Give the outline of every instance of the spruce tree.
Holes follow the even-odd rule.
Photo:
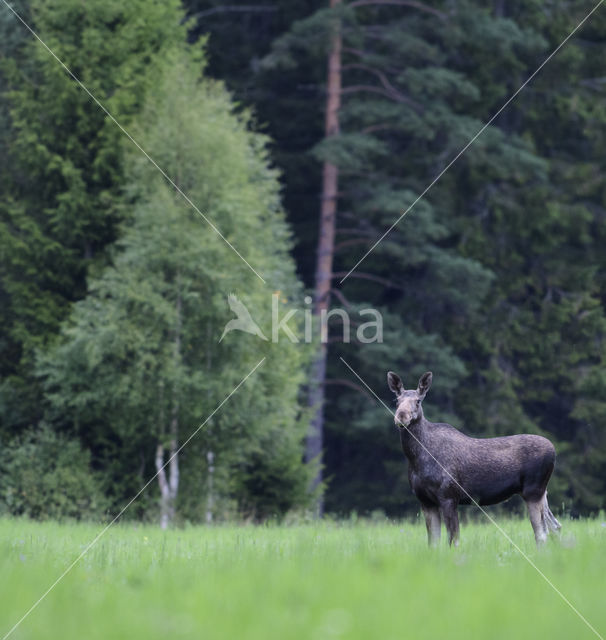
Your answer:
[[[16,429],[40,419],[39,391],[31,375],[35,350],[51,342],[72,303],[85,295],[87,274],[105,260],[105,249],[115,241],[124,184],[124,134],[24,26],[4,6],[0,9],[3,27],[28,36],[22,44],[5,51],[2,67],[3,99],[7,101],[11,129],[0,166],[3,195],[0,206],[0,242],[3,248],[0,264],[0,298],[3,303],[3,339],[0,345],[0,420],[5,428]],[[185,38],[185,28],[179,24],[178,3],[140,0],[132,2],[63,0],[55,3],[33,0],[27,8],[17,4],[16,9],[29,8],[24,15],[43,41],[122,125],[128,126],[141,107],[152,80],[154,63]]]
[[[337,510],[384,508],[393,512],[405,502],[401,456],[382,407],[372,408],[372,401],[335,356],[342,355],[376,389],[383,389],[385,368],[400,368],[413,381],[427,367],[436,373],[433,417],[449,419],[468,432],[488,436],[524,431],[544,433],[555,441],[560,455],[552,492],[554,500],[585,510],[599,508],[603,485],[601,371],[603,360],[603,193],[601,149],[604,129],[600,64],[605,19],[597,12],[462,156],[344,283],[334,304],[351,304],[353,312],[368,303],[381,309],[385,323],[385,345],[366,345],[356,350],[331,342],[331,364],[326,382],[327,431],[325,443],[326,474],[330,479],[326,507]],[[309,286],[313,281],[314,214],[318,205],[301,194],[319,193],[321,163],[330,161],[339,167],[340,180],[334,282],[339,281],[593,7],[584,3],[557,3],[549,8],[540,3],[406,3],[352,0],[335,13],[343,24],[343,88],[339,136],[315,146],[316,170],[300,147],[310,148],[322,138],[321,111],[326,97],[322,92],[333,13],[322,3],[309,7],[307,19],[294,21],[261,66],[246,76],[246,87],[277,140],[276,157],[285,169],[286,203],[299,239],[298,264]],[[280,115],[291,107],[293,115],[285,125]],[[295,139],[300,146],[294,159],[289,153]],[[340,328],[336,323],[331,341],[339,341]]]

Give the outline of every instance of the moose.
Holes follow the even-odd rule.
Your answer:
[[[467,436],[449,424],[429,422],[424,416],[422,403],[432,383],[432,372],[422,374],[416,390],[405,390],[402,381],[398,375],[390,371],[387,375],[389,388],[397,396],[395,423],[399,430],[402,448],[409,463],[408,475],[411,489],[420,502],[425,517],[429,546],[439,543],[441,532],[441,518],[444,519],[450,545],[459,546],[459,523],[457,509],[459,504],[491,505],[504,501],[516,494],[520,494],[526,503],[537,546],[545,541],[549,532],[559,531],[561,526],[548,507],[546,488],[555,465],[555,450],[553,444],[542,436],[527,434],[488,438],[475,438]]]

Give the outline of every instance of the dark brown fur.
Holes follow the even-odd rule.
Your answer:
[[[450,543],[458,544],[459,528],[457,508],[459,504],[491,505],[503,501],[517,493],[526,501],[537,544],[543,543],[549,530],[556,531],[561,527],[548,507],[546,488],[555,465],[555,450],[551,442],[544,437],[528,434],[482,439],[468,437],[449,424],[429,422],[423,415],[422,402],[431,385],[432,375],[430,371],[423,375],[416,390],[405,390],[399,377],[394,372],[388,372],[388,384],[399,400],[394,420],[399,428],[402,448],[409,462],[409,481],[413,491],[421,503],[425,515],[429,543],[434,544],[439,541],[442,517],[447,529]]]

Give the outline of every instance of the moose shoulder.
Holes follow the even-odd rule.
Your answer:
[[[459,527],[457,508],[459,504],[489,505],[504,501],[515,494],[520,494],[526,502],[537,545],[545,541],[549,531],[557,531],[562,527],[549,509],[546,488],[555,465],[555,449],[550,441],[540,436],[527,434],[484,439],[468,437],[447,423],[431,423],[424,417],[422,403],[431,385],[433,373],[427,372],[421,377],[415,390],[405,390],[401,380],[394,372],[388,372],[388,385],[398,398],[394,421],[399,429],[403,451],[409,462],[409,479],[411,487],[421,504],[425,516],[429,545],[436,544],[440,539],[442,517],[448,532],[449,543],[458,545]]]

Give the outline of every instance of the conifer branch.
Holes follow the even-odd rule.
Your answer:
[[[393,288],[398,290],[405,291],[404,287],[396,283],[391,280],[384,278],[365,272],[361,272],[357,270],[349,274],[349,277],[354,277],[359,279],[363,279],[375,282],[382,284],[387,287]],[[332,277],[333,279],[345,276],[348,272],[333,272]]]
[[[370,237],[366,238],[354,238],[342,241],[336,244],[334,248],[335,252],[337,252],[343,249],[348,247],[353,246],[364,244],[365,245],[370,242]]]
[[[277,11],[277,7],[275,7],[264,5],[229,5],[223,6],[216,7],[202,11],[186,16],[186,20],[197,19],[218,13],[231,12],[273,12]]]
[[[361,386],[349,380],[340,378],[333,378],[329,379],[325,379],[324,385],[335,385],[346,386],[366,395],[366,396],[371,397],[369,393]]]
[[[373,85],[352,85],[341,90],[342,94],[364,91],[375,92],[385,96],[397,102],[407,104],[413,108],[418,114],[422,111],[421,106],[409,97],[398,90],[388,79],[384,73],[368,65],[360,63],[352,63],[342,66],[343,70],[357,69],[369,72],[376,76],[382,84],[383,88],[377,87]]]
[[[413,8],[430,13],[443,20],[447,18],[447,14],[424,3],[413,0],[356,0],[347,6],[356,8],[355,7],[379,5],[401,6]]]

